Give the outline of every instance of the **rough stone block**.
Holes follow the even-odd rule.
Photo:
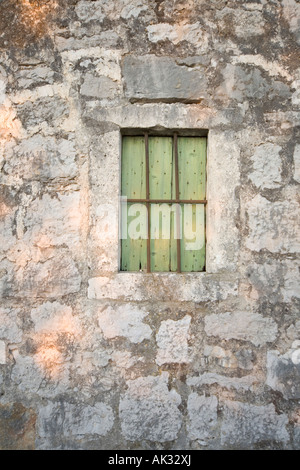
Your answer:
[[[277,325],[273,319],[264,317],[260,314],[244,311],[246,312],[237,312],[232,313],[228,312],[219,314],[213,314],[205,317],[205,332],[210,336],[217,336],[223,339],[236,339],[246,341],[251,341],[255,346],[259,346],[275,340],[278,329]]]
[[[6,364],[6,345],[4,341],[0,340],[0,364]]]
[[[97,77],[91,74],[86,74],[84,81],[81,87],[81,94],[85,96],[90,97],[101,99],[113,99],[117,92],[117,85],[114,81],[107,77]]]
[[[114,416],[111,408],[103,403],[99,402],[92,406],[82,403],[74,404],[66,403],[62,406],[56,403],[50,403],[39,408],[39,412],[37,424],[37,431],[38,435],[43,441],[50,442],[55,438],[55,434],[59,431],[61,435],[67,438],[73,436],[80,439],[86,435],[90,435],[105,436],[112,428],[114,421]]]
[[[145,324],[142,320],[149,314],[143,309],[126,303],[125,305],[112,307],[108,306],[98,314],[98,321],[105,338],[109,339],[121,336],[125,337],[133,343],[141,343],[144,339],[148,339],[152,336],[152,331],[149,325]]]
[[[189,335],[188,335],[191,319],[190,315],[186,315],[182,320],[175,321],[171,320],[163,321],[156,336],[158,350],[156,358],[156,362],[159,366],[165,363],[186,363],[190,362],[188,343]]]
[[[299,205],[296,200],[288,200],[275,202],[271,202],[262,196],[258,195],[251,200],[247,206],[247,211],[249,218],[249,223],[250,233],[246,241],[246,246],[250,249],[258,252],[264,248],[274,253],[300,252],[300,244],[297,230],[300,220],[300,210]]]
[[[221,444],[236,449],[251,449],[252,446],[258,443],[273,442],[285,445],[289,440],[289,435],[286,428],[288,421],[288,417],[284,414],[277,414],[273,404],[262,406],[251,405],[234,401],[225,401],[224,416],[221,429]]]
[[[139,439],[162,442],[171,441],[176,438],[181,427],[182,420],[180,411],[178,409],[181,399],[177,392],[173,389],[169,391],[167,383],[168,381],[168,373],[163,372],[161,376],[155,377],[149,376],[136,379],[127,382],[128,388],[125,394],[121,399],[119,407],[122,431],[125,438],[131,441],[135,441]]]
[[[267,143],[261,145],[256,148],[254,153],[251,159],[252,160],[253,168],[252,172],[250,174],[250,178],[257,188],[266,188],[270,189],[279,187],[282,182],[281,174],[282,168],[282,164],[280,155],[281,147],[277,145],[271,143]]]
[[[205,74],[199,70],[182,65],[178,65],[174,59],[169,57],[157,57],[153,55],[148,55],[139,57],[131,56],[125,56],[122,70],[125,83],[125,95],[131,101],[136,101],[140,100],[153,101],[157,100],[170,102],[174,101],[193,102],[200,101],[207,96],[207,86]]]
[[[192,393],[189,397],[187,406],[189,419],[188,430],[188,435],[191,440],[196,440],[205,441],[201,444],[207,444],[207,441],[213,441],[217,436],[217,413],[218,401],[215,396],[206,397],[205,394],[201,396],[196,393]]]
[[[270,386],[274,390],[279,391],[287,399],[300,399],[300,360],[298,363],[300,349],[295,349],[287,352],[286,354],[282,355],[277,351],[269,351],[267,357],[267,377],[266,384]]]

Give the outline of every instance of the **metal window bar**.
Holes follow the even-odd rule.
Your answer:
[[[176,195],[175,199],[150,199],[150,182],[149,159],[149,135],[147,132],[144,134],[145,146],[146,168],[146,198],[138,198],[134,199],[130,198],[125,201],[128,203],[132,203],[137,202],[146,204],[148,217],[147,224],[147,273],[151,273],[151,262],[150,239],[151,229],[150,225],[151,215],[151,203],[167,203],[171,204],[176,203],[187,204],[207,204],[207,200],[195,200],[193,199],[187,200],[179,198],[179,181],[178,158],[178,137],[177,133],[173,133],[174,164],[175,162],[175,187]],[[181,273],[181,250],[180,227],[180,218],[177,212],[176,221],[177,245],[177,273]]]

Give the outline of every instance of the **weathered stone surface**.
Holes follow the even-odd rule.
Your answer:
[[[81,277],[77,268],[74,262],[70,257],[62,255],[56,255],[40,264],[32,262],[28,264],[25,268],[20,270],[15,274],[15,278],[7,283],[3,289],[4,295],[8,297],[13,296],[17,296],[35,298],[55,298],[72,293],[78,292],[81,285]]]
[[[41,198],[36,198],[27,208],[23,223],[26,228],[26,232],[23,238],[29,240],[40,248],[63,245],[64,244],[74,251],[79,248],[80,240],[81,221],[80,192],[73,192],[68,194],[58,194],[53,198],[46,194]]]
[[[266,296],[273,303],[280,301],[289,302],[294,298],[300,298],[300,288],[298,280],[299,270],[297,261],[289,260],[283,261],[272,261],[258,265],[254,264],[250,264],[248,268],[248,275],[252,285],[260,296]]]
[[[0,364],[6,364],[6,345],[4,341],[0,340]]]
[[[14,404],[0,405],[0,450],[35,450],[35,432],[36,416],[33,410],[25,408],[21,403],[12,403]]]
[[[188,314],[181,320],[175,321],[171,320],[163,321],[156,336],[156,340],[158,348],[156,359],[156,363],[159,365],[166,363],[186,363],[190,362],[188,343],[189,335],[189,330],[191,318]]]
[[[52,137],[45,138],[40,135],[36,135],[26,140],[21,141],[20,144],[14,147],[12,155],[6,158],[4,165],[4,170],[9,176],[8,182],[13,183],[21,179],[30,180],[36,179],[41,180],[51,180],[55,178],[63,178],[71,180],[77,176],[76,153],[73,140],[64,139],[56,139]]]
[[[69,112],[67,103],[59,97],[54,97],[50,98],[46,97],[47,98],[41,98],[33,102],[27,101],[22,105],[18,109],[18,115],[22,123],[25,128],[36,126],[36,125],[41,126],[45,121],[48,125],[53,126],[62,119],[67,117]]]
[[[37,422],[37,431],[39,436],[42,440],[51,441],[55,436],[58,429],[64,437],[74,436],[79,439],[87,435],[92,435],[103,436],[107,434],[113,426],[114,420],[114,416],[111,408],[103,403],[99,402],[92,406],[81,403],[74,404],[68,403],[61,404],[57,403],[50,403],[44,406],[40,407]]]
[[[16,343],[21,342],[22,338],[22,331],[20,327],[20,323],[18,319],[18,315],[19,311],[18,309],[6,308],[0,308],[0,339],[4,339],[11,343]]]
[[[81,87],[81,94],[85,96],[90,97],[101,99],[111,99],[116,95],[117,91],[117,85],[114,81],[107,77],[96,77],[91,74],[86,74],[84,81]]]
[[[300,144],[298,144],[295,146],[294,155],[294,179],[298,182],[300,183]]]
[[[300,372],[299,349],[293,349],[282,355],[277,351],[269,351],[267,357],[267,377],[266,384],[270,386],[274,390],[279,391],[287,399],[300,399]]]
[[[112,307],[108,306],[98,314],[98,321],[105,338],[112,339],[121,336],[125,337],[133,343],[141,343],[144,339],[148,339],[152,336],[152,331],[149,325],[145,324],[143,320],[149,313],[143,309],[138,308],[133,305],[125,304],[126,305]]]
[[[278,328],[273,319],[265,317],[259,314],[245,311],[246,312],[229,312],[209,315],[205,317],[205,332],[210,336],[217,336],[223,339],[233,339],[231,338],[252,342],[255,346],[259,346],[275,340],[277,335]]]
[[[186,21],[178,24],[172,25],[168,23],[164,23],[154,24],[147,27],[148,39],[152,42],[156,43],[160,41],[164,41],[166,40],[170,41],[175,45],[183,41],[189,41],[196,47],[198,51],[206,51],[208,46],[208,39],[206,34],[201,24],[198,22],[191,24],[186,24]]]
[[[204,356],[203,365],[208,364],[217,364],[222,367],[231,369],[240,368],[249,370],[253,368],[253,364],[252,362],[253,356],[253,352],[250,350],[242,349],[235,353],[230,350],[226,350],[219,346],[210,346],[206,345],[204,349],[203,356]]]
[[[32,309],[31,313],[31,317],[34,323],[34,329],[36,333],[55,333],[57,334],[61,332],[70,334],[71,335],[75,335],[80,333],[80,327],[79,322],[77,318],[73,316],[71,307],[62,304],[58,302],[47,302],[36,308]]]
[[[201,273],[175,275],[173,274],[153,274],[147,277],[147,284],[145,284],[144,279],[140,274],[126,272],[114,275],[112,278],[105,276],[93,278],[89,279],[88,297],[91,299],[108,299],[131,300],[139,301],[146,297],[151,300],[171,300],[194,301],[204,301],[225,298],[231,294],[236,296],[237,286],[235,280],[218,281],[208,275]]]
[[[275,188],[280,186],[282,181],[281,175],[282,167],[280,152],[282,150],[280,146],[270,143],[266,143],[261,145],[256,148],[252,158],[253,169],[250,174],[250,178],[257,188]]]
[[[270,404],[265,406],[256,406],[234,401],[226,401],[224,404],[224,417],[221,429],[221,441],[222,445],[237,449],[247,449],[259,442],[272,442],[286,444],[289,440],[289,435],[286,428],[288,421],[288,417],[284,414],[277,414],[274,405]]]
[[[217,436],[217,413],[218,401],[216,396],[207,397],[204,395],[200,395],[193,393],[189,395],[187,407],[189,416],[188,435],[191,440],[196,440],[204,441],[204,446],[209,440],[213,441]]]
[[[299,252],[300,248],[299,238],[297,235],[297,227],[299,226],[300,214],[299,204],[293,200],[288,200],[281,202],[271,202],[258,194],[251,200],[247,206],[247,211],[249,218],[250,235],[247,239],[246,244],[248,248],[258,252],[262,249],[266,249],[273,253]]]
[[[187,385],[193,386],[200,387],[204,385],[209,385],[216,384],[227,389],[244,390],[251,390],[253,385],[257,380],[254,375],[248,375],[244,377],[229,377],[215,373],[207,372],[197,377],[191,377],[187,379]]]
[[[248,69],[242,66],[238,65],[227,64],[222,73],[223,73],[224,80],[221,85],[216,91],[218,98],[228,103],[228,99],[242,103],[245,99],[258,100],[271,100],[280,95],[283,100],[290,96],[290,90],[288,86],[281,81],[272,79],[267,80],[258,68],[254,68]]]
[[[181,414],[178,409],[181,399],[178,393],[173,388],[170,392],[167,385],[168,379],[168,373],[163,372],[161,376],[155,377],[143,377],[127,382],[128,389],[125,394],[121,399],[119,408],[122,431],[126,439],[134,441],[138,439],[161,442],[172,441],[176,438],[181,427]]]
[[[143,57],[128,56],[124,57],[122,70],[125,83],[125,95],[130,101],[145,100],[152,101],[156,100],[165,101],[185,101],[196,102],[207,96],[207,87],[205,75],[199,70],[182,65],[178,65],[174,59],[167,57],[157,57],[153,55],[141,56]]]

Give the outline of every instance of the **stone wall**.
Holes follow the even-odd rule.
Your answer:
[[[298,0],[77,0],[67,1],[1,0],[0,5],[0,153],[1,182],[0,217],[0,449],[300,449],[300,426],[299,205],[300,160],[299,119],[299,92],[300,4]],[[121,129],[135,128],[208,130],[207,270],[200,274],[167,274],[119,273],[118,209]]]

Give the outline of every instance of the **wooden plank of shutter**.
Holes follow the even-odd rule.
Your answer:
[[[121,176],[121,188],[122,196],[127,196],[127,198],[146,198],[146,192],[145,157],[145,144],[144,137],[140,137],[124,136],[122,140],[122,153]],[[121,271],[146,271],[147,265],[147,243],[146,239],[134,239],[128,235],[128,228],[133,221],[138,215],[138,211],[135,216],[130,216],[130,211],[134,211],[135,208],[134,203],[122,204],[122,217],[127,216],[127,239],[123,239],[121,245]],[[142,225],[146,226],[148,221],[143,219]]]
[[[149,183],[149,193],[150,199],[172,199],[173,173],[173,146],[171,137],[149,137],[149,172],[150,176]],[[172,270],[176,271],[176,265],[174,268],[174,252],[176,246],[168,235],[168,239],[161,238],[170,234],[171,225],[173,224],[172,217],[169,204],[164,209],[162,204],[159,205],[162,207],[162,214],[160,218],[165,216],[168,222],[168,214],[170,214],[170,221],[168,225],[167,233],[163,234],[162,223],[154,227],[155,219],[154,213],[158,206],[152,203],[151,208],[151,241],[150,245],[151,257],[151,271],[168,271]],[[154,230],[156,227],[159,239],[154,238],[155,235]]]
[[[206,138],[188,137],[178,137],[178,155],[179,177],[179,193],[180,199],[189,200],[196,199],[200,200],[205,199],[206,185]],[[183,224],[183,230],[181,244],[181,271],[185,272],[202,271],[205,266],[205,209],[204,205],[194,205],[190,208],[182,206]],[[188,232],[196,229],[196,214],[198,218],[197,236],[199,241],[198,245],[202,248],[195,249],[191,249],[193,240],[187,238]]]

